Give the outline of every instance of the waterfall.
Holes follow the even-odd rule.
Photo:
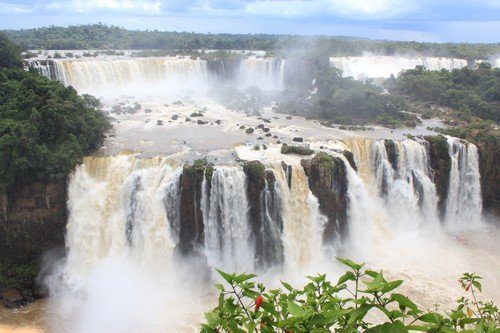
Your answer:
[[[210,196],[210,205],[202,205],[204,217],[205,241],[205,252],[210,266],[233,271],[252,271],[254,267],[254,241],[251,237],[251,229],[247,218],[248,202],[246,191],[246,175],[240,167],[230,167],[222,166],[215,169],[212,176]],[[202,202],[207,202],[207,191],[203,191]]]
[[[326,222],[324,218],[319,212],[319,207],[318,202],[309,189],[308,185],[307,178],[301,165],[293,165],[285,172],[281,164],[272,165],[272,169],[276,177],[276,181],[279,185],[284,225],[282,238],[283,242],[285,270],[293,272],[300,270],[306,270],[317,265],[322,257],[322,237],[323,227]],[[290,188],[288,183],[287,174],[290,173]]]
[[[351,149],[359,169],[359,173],[371,190],[372,195],[380,197],[386,210],[386,214],[391,217],[391,225],[398,228],[413,229],[421,224],[427,226],[437,227],[439,223],[437,208],[438,199],[429,164],[429,158],[425,143],[412,140],[395,141],[391,140],[379,140],[357,139],[346,141],[347,146]]]
[[[263,90],[282,90],[284,86],[284,65],[285,61],[281,59],[272,59],[250,58],[241,61],[238,79],[239,85],[243,88],[251,86],[256,86]]]
[[[67,226],[68,267],[71,272],[84,273],[106,257],[117,257],[129,252],[134,256],[146,261],[162,260],[171,256],[177,240],[175,227],[177,222],[169,223],[168,217],[174,218],[175,214],[166,212],[165,206],[169,206],[178,199],[175,192],[181,172],[162,158],[146,159],[139,159],[129,156],[116,156],[101,158],[87,157],[71,176],[68,191],[68,202],[69,218]]]
[[[423,66],[430,70],[439,70],[444,69],[451,70],[468,66],[467,60],[463,59],[451,58],[422,57],[389,56],[371,55],[359,57],[330,57],[330,65],[338,69],[342,70],[344,77],[352,77],[356,79],[376,78],[381,77],[388,78],[391,74],[396,75],[403,70],[412,69],[418,66]]]
[[[82,59],[74,60],[60,59],[43,62],[37,61],[31,62],[31,66],[39,69],[41,73],[51,78],[72,86],[81,93],[89,93],[101,96],[108,93],[117,94],[137,94],[137,93],[166,95],[173,91],[177,92],[181,89],[202,89],[207,83],[208,73],[206,61],[187,58],[172,57],[164,58],[153,57],[151,58],[117,59]]]
[[[447,137],[451,162],[450,179],[446,205],[446,219],[449,224],[458,223],[471,225],[476,224],[480,221],[482,208],[482,202],[480,185],[479,160],[477,147],[471,143],[463,142],[459,139],[451,137]]]

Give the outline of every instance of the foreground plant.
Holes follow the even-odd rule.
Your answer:
[[[267,290],[262,284],[253,282],[254,274],[234,275],[217,270],[229,286],[219,284],[215,285],[220,291],[218,306],[206,314],[207,323],[202,324],[201,333],[216,332],[283,332],[287,333],[310,332],[407,332],[412,331],[435,332],[485,332],[500,333],[500,311],[492,302],[477,301],[476,293],[481,291],[480,277],[474,274],[465,273],[459,280],[462,287],[473,296],[471,300],[463,297],[458,300],[457,308],[443,313],[421,309],[405,295],[393,292],[402,284],[402,280],[387,281],[382,273],[364,269],[364,264],[355,263],[347,259],[336,258],[350,269],[334,284],[327,280],[326,275],[308,276],[310,282],[301,289],[296,289],[286,282],[281,282],[284,289]],[[367,318],[370,313],[383,318],[374,324]]]

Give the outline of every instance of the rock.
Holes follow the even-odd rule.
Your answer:
[[[186,117],[185,120],[186,122],[190,122],[192,120],[188,117]]]
[[[346,166],[341,158],[332,156],[324,152],[319,152],[310,160],[302,160],[301,163],[308,178],[309,187],[311,191],[318,199],[320,212],[327,217],[328,221],[324,228],[323,241],[330,244],[337,241],[336,234],[343,235],[347,230],[347,183]]]
[[[266,133],[265,135],[266,137],[270,137],[273,135],[270,133]]]
[[[12,309],[17,308],[26,304],[26,302],[23,297],[20,291],[15,289],[7,288],[2,291],[2,299],[4,304],[7,308]]]
[[[265,118],[262,120],[266,123],[271,123],[271,120],[269,118]]]
[[[174,120],[178,120],[179,116],[178,114],[175,114],[171,116],[171,119]]]
[[[297,142],[303,142],[303,138],[301,137],[294,137],[292,140],[292,141]]]
[[[180,100],[178,100],[174,102],[173,101],[172,105],[183,105],[183,102]]]
[[[152,110],[148,108],[143,111],[146,113],[151,113],[152,111]]]
[[[442,217],[444,217],[446,205],[447,195],[449,184],[449,177],[451,169],[451,159],[449,155],[447,139],[441,135],[436,136],[428,136],[424,138],[428,143],[430,166],[434,174],[434,182],[436,189],[436,193],[438,197],[438,208]]]
[[[264,128],[266,127],[262,128],[262,131],[266,133],[270,131],[270,128]]]
[[[200,119],[197,121],[197,124],[202,125],[207,124],[207,122]]]
[[[250,127],[245,130],[245,131],[247,134],[251,134],[254,133],[254,129]]]
[[[281,153],[284,154],[288,154],[307,155],[312,155],[315,151],[311,149],[306,147],[291,145],[283,144],[281,148]]]
[[[494,214],[500,216],[500,141],[485,141],[475,141],[474,143],[478,147],[479,159],[479,166],[481,178],[480,177],[481,185],[481,191],[483,199],[483,210]]]
[[[263,140],[265,138],[261,137],[258,137],[257,140]]]
[[[215,122],[217,125],[221,125],[222,121],[223,120],[218,119],[220,120],[216,120]]]
[[[292,118],[292,116],[286,116],[287,121],[288,120],[291,120]]]
[[[163,121],[161,120],[157,120],[157,125],[159,126],[163,125]]]
[[[266,126],[264,124],[260,124],[258,125],[257,126],[258,129],[262,129]]]

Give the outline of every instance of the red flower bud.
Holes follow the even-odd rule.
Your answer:
[[[292,333],[294,332],[290,330],[286,330],[285,333]]]
[[[263,299],[262,295],[261,295],[257,296],[257,297],[255,301],[255,311],[256,313],[259,309],[262,303]]]
[[[469,291],[469,290],[471,286],[471,284],[468,284],[465,289],[465,291]]]

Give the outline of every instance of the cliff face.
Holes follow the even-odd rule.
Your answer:
[[[34,183],[21,187],[10,193],[1,193],[0,208],[0,249],[3,259],[21,263],[38,259],[46,250],[64,246],[64,238],[67,215],[66,207],[67,189],[66,181],[51,183]]]
[[[500,143],[487,141],[483,141],[474,143],[478,146],[479,155],[479,163],[481,178],[481,188],[483,200],[483,209],[496,215],[500,215],[500,157]]]
[[[432,168],[434,175],[434,181],[437,195],[439,199],[438,204],[438,209],[442,217],[444,215],[446,206],[447,193],[449,185],[449,176],[451,168],[451,159],[449,154],[447,141],[444,136],[430,136],[425,138],[428,143],[430,162],[430,167]]]
[[[320,152],[315,157],[310,160],[302,160],[302,165],[308,178],[309,187],[318,200],[321,213],[325,215],[328,220],[323,237],[326,242],[333,242],[336,234],[341,235],[345,233],[347,224],[347,188],[346,167],[342,159]]]
[[[17,188],[9,193],[0,193],[0,295],[7,307],[16,307],[43,295],[42,290],[34,282],[39,270],[42,256],[48,251],[57,248],[64,249],[64,240],[67,216],[66,206],[67,190],[66,180],[61,182],[43,183],[38,182]]]

